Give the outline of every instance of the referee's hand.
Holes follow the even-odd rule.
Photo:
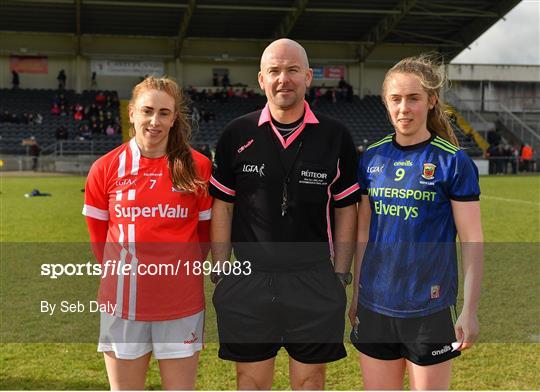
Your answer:
[[[473,346],[479,334],[479,324],[476,312],[475,314],[472,313],[462,312],[459,317],[454,327],[457,340],[461,345],[456,350],[462,351],[468,349]]]

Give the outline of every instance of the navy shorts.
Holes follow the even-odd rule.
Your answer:
[[[250,276],[227,276],[218,283],[214,291],[213,302],[216,312],[220,344],[219,358],[240,362],[257,362],[275,357],[280,348],[284,347],[292,358],[303,363],[324,363],[338,360],[346,356],[343,340],[345,319],[346,293],[340,281],[334,273],[332,264],[328,262],[305,270],[290,272],[270,272],[254,271]]]
[[[460,352],[453,349],[452,344],[456,339],[454,328],[456,317],[456,311],[454,306],[427,316],[411,318],[400,318],[387,316],[369,310],[358,304],[357,316],[359,322],[351,332],[351,343],[362,353],[376,359],[389,360],[404,358],[418,365],[425,366],[440,363],[459,356]]]

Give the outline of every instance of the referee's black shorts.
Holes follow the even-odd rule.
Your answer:
[[[387,316],[367,309],[359,304],[357,312],[358,323],[351,332],[351,341],[358,351],[375,359],[390,360],[405,358],[414,363],[421,366],[426,366],[444,362],[460,355],[460,351],[453,350],[452,343],[456,341],[454,326],[456,318],[456,311],[454,306],[426,316],[411,318],[400,318]]]
[[[345,357],[346,353],[343,343],[345,317],[346,297],[345,289],[334,273],[332,264],[328,262],[305,270],[290,272],[269,272],[255,271],[249,276],[228,276],[216,285],[213,297],[213,303],[216,310],[220,344],[219,358],[240,362],[258,362],[275,357],[280,348],[284,347],[292,358],[300,362],[310,364],[332,362]]]

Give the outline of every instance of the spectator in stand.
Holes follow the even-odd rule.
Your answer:
[[[34,123],[39,125],[42,124],[43,121],[43,117],[40,113],[36,113],[34,120]]]
[[[38,165],[38,161],[41,150],[41,149],[37,141],[34,136],[30,137],[31,142],[29,148],[29,154],[32,158],[32,169],[33,171],[37,171]]]
[[[14,70],[12,70],[12,89],[15,90],[19,88],[20,82],[19,74]]]
[[[57,140],[67,140],[68,138],[68,131],[66,127],[65,126],[61,126],[57,128],[55,134]]]
[[[84,116],[84,108],[81,104],[77,103],[74,108],[74,120],[79,121],[83,120]]]
[[[83,124],[79,127],[77,135],[80,141],[81,140],[90,140],[92,137],[92,131],[88,125],[89,124]]]
[[[116,133],[116,129],[114,125],[112,124],[108,124],[106,128],[105,133],[108,136],[114,136]]]
[[[20,123],[23,124],[27,124],[29,123],[28,114],[25,112],[23,112],[20,116]]]
[[[199,123],[201,119],[201,115],[197,107],[195,106],[193,106],[192,111],[192,117],[191,115],[192,122],[193,124],[197,124]]]
[[[11,116],[11,120],[9,122],[16,124],[17,124],[21,123],[21,119],[20,118],[16,113],[12,113]]]
[[[102,105],[104,104],[106,100],[106,96],[105,95],[102,91],[98,91],[95,98],[96,103],[100,104],[98,105]]]
[[[212,161],[212,154],[210,150],[210,148],[208,144],[204,144],[197,146],[197,148],[196,148],[199,152],[205,156],[211,161]]]
[[[511,156],[510,161],[512,169],[512,174],[517,174],[517,170],[519,158],[519,151],[517,147],[518,146],[512,145],[514,146],[510,146],[510,154]]]
[[[64,69],[61,69],[57,77],[58,85],[58,89],[60,90],[64,90],[66,85],[66,81],[67,79],[66,74]]]
[[[0,122],[4,122],[7,123],[11,121],[11,115],[8,110],[4,110],[4,111],[0,117]]]
[[[60,94],[59,94],[58,98],[58,102],[59,106],[66,105],[67,105],[67,100],[64,94],[62,93]]]
[[[98,124],[98,119],[94,116],[90,119],[90,123],[89,128],[92,134],[100,134],[101,132],[101,128],[99,122]]]
[[[68,115],[68,110],[66,106],[67,105],[61,105],[60,107],[60,111],[59,115],[63,117]]]
[[[228,75],[229,74],[224,74],[222,80],[222,86],[224,87],[228,87],[230,85],[230,81]]]
[[[531,145],[527,144],[526,144],[522,147],[521,154],[521,158],[523,162],[523,166],[525,171],[530,172],[528,171],[533,171],[534,167],[534,151]]]
[[[213,73],[212,84],[215,87],[219,86],[219,81],[217,73]]]
[[[91,78],[90,89],[90,90],[94,90],[97,89],[97,76],[96,72],[92,72]]]
[[[53,103],[53,105],[50,112],[53,115],[60,115],[61,110],[60,109],[59,105],[57,103]]]
[[[93,116],[95,116],[97,117],[99,113],[99,110],[96,104],[94,103],[93,103],[85,110],[86,113],[86,117],[89,118]]]

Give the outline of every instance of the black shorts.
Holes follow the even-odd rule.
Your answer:
[[[351,340],[353,344],[360,352],[376,359],[387,360],[393,360],[401,358],[405,358],[418,365],[425,366],[443,362],[460,355],[460,351],[453,350],[452,343],[456,341],[454,326],[456,315],[455,305],[443,310],[427,316],[411,318],[397,318],[376,313],[358,305],[357,315],[359,323],[351,332]]]
[[[292,358],[302,363],[324,363],[338,360],[346,356],[343,340],[345,319],[346,295],[345,290],[333,271],[333,267],[330,262],[306,270],[280,273],[255,271],[249,276],[228,276],[218,283],[213,296],[213,303],[216,311],[220,345],[219,358],[241,362],[255,362],[275,357],[280,348],[284,347]]]

